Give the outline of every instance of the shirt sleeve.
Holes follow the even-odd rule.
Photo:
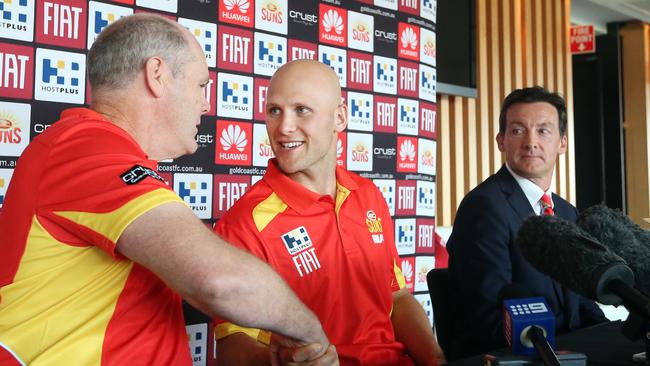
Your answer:
[[[155,207],[168,202],[183,202],[156,172],[156,162],[147,159],[141,149],[130,139],[111,128],[102,127],[98,122],[98,127],[75,129],[73,133],[62,136],[46,157],[47,161],[38,190],[37,219],[56,239],[68,244],[77,246],[94,245],[104,250],[112,256],[117,256],[115,249],[119,237],[129,224],[141,215]]]
[[[214,231],[226,241],[233,245],[249,252],[268,263],[266,256],[262,250],[261,238],[256,236],[257,230],[255,226],[252,222],[252,217],[247,216],[238,211],[230,210],[226,215],[215,224]],[[272,333],[268,331],[255,328],[246,328],[217,317],[216,316],[213,320],[214,325],[215,339],[219,340],[235,333],[243,333],[263,344],[269,345]],[[230,219],[236,217],[237,219]]]

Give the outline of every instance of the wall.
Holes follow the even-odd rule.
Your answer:
[[[541,85],[564,96],[567,101],[569,119],[568,126],[569,147],[566,154],[560,157],[556,170],[552,190],[571,202],[575,202],[575,176],[573,139],[572,70],[568,39],[570,0],[478,0],[476,4],[477,12],[477,69],[478,98],[472,98],[438,95],[438,130],[437,200],[438,204],[436,218],[438,227],[452,225],[458,205],[466,193],[491,174],[497,171],[502,164],[503,158],[495,143],[501,101],[513,89],[526,86]]]

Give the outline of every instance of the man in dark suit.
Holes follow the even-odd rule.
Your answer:
[[[561,333],[607,320],[595,303],[572,292],[533,268],[523,257],[514,243],[517,232],[523,220],[532,215],[553,214],[574,222],[577,216],[576,208],[549,190],[557,157],[566,151],[567,143],[566,129],[567,121],[566,107],[563,98],[540,87],[514,90],[504,101],[499,118],[500,128],[496,138],[499,149],[506,157],[506,164],[496,173],[480,184],[465,197],[459,206],[447,248],[450,254],[449,265],[457,313],[450,350],[444,350],[449,359],[473,355],[506,346],[503,330],[501,305],[497,302],[500,290],[508,284],[517,283],[528,289],[536,296],[544,297],[556,316],[556,332]]]

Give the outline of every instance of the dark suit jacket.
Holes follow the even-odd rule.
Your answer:
[[[602,312],[595,303],[567,290],[547,276],[534,269],[523,257],[514,243],[517,232],[524,219],[535,214],[523,191],[504,165],[496,174],[491,176],[469,193],[460,204],[447,247],[450,256],[449,265],[454,295],[452,300],[458,310],[450,350],[445,350],[451,359],[482,353],[507,346],[503,333],[501,306],[497,303],[500,290],[505,286],[514,282],[522,285],[534,294],[545,298],[556,317],[556,332],[561,333],[578,328],[606,321]],[[572,222],[576,220],[577,209],[557,195],[553,195],[555,214]]]

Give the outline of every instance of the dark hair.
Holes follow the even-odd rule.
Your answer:
[[[560,136],[565,136],[567,125],[567,117],[566,106],[564,98],[557,93],[551,92],[540,86],[535,86],[527,88],[517,89],[511,92],[504,100],[501,109],[499,119],[499,134],[503,134],[505,132],[507,123],[506,118],[507,111],[511,105],[518,103],[526,103],[545,102],[550,104],[555,107],[558,113]]]
[[[153,56],[160,56],[169,64],[175,77],[181,69],[182,65],[190,59],[189,45],[179,25],[163,17],[152,14],[136,14],[121,18],[104,29],[97,38],[88,52],[87,71],[89,82],[92,88],[101,87],[119,88],[128,85],[142,69],[146,61]]]

